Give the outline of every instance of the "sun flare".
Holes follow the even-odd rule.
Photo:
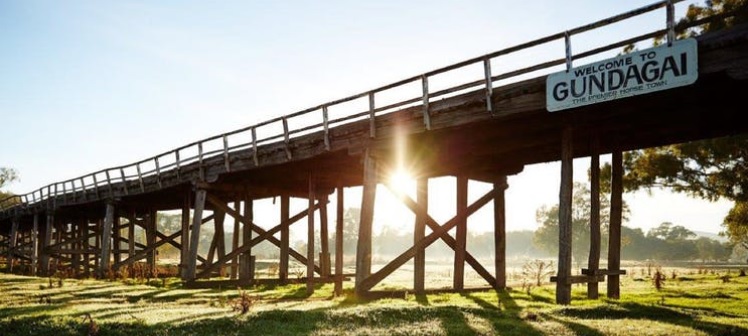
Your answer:
[[[390,176],[390,183],[393,188],[401,192],[408,192],[415,187],[415,181],[411,175],[407,170],[401,168],[394,170]]]

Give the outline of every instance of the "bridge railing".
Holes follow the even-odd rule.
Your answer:
[[[183,167],[196,163],[203,178],[205,160],[223,157],[226,171],[231,171],[231,155],[241,150],[251,150],[255,167],[260,165],[257,154],[259,146],[280,141],[286,144],[286,155],[292,160],[292,154],[288,146],[293,138],[312,132],[323,131],[325,148],[330,149],[329,131],[332,127],[358,120],[369,120],[369,137],[376,137],[375,117],[407,106],[421,105],[425,129],[431,129],[430,110],[429,103],[435,99],[482,87],[486,96],[486,113],[495,113],[491,99],[494,83],[566,64],[567,70],[571,69],[573,61],[599,54],[658,36],[666,36],[669,43],[675,38],[675,33],[720,18],[715,16],[679,26],[674,23],[674,5],[684,0],[664,0],[566,31],[550,35],[414,76],[371,90],[329,102],[243,128],[197,141],[132,164],[109,168],[68,180],[51,184],[26,194],[13,196],[0,200],[0,212],[53,199],[65,201],[83,201],[87,194],[94,193],[98,199],[114,196],[115,192],[126,195],[145,191],[144,179],[155,176],[160,187],[162,173],[175,170],[178,175]],[[665,7],[664,28],[601,46],[576,54],[572,53],[571,42],[573,36],[657,10]],[[494,59],[544,44],[563,41],[565,50],[562,57],[530,66],[498,74],[492,72],[491,65]],[[483,67],[483,77],[439,90],[429,90],[429,80],[435,76],[477,64]],[[421,89],[418,95],[386,104],[377,105],[377,95],[408,85],[418,85]],[[368,103],[368,109],[331,119],[327,110],[355,100],[363,100]],[[312,124],[297,128],[289,128],[289,122],[301,118],[312,120]],[[726,12],[721,18],[732,15]],[[258,136],[259,130],[266,133]]]

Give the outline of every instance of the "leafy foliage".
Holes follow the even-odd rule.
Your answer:
[[[724,221],[725,231],[732,241],[748,247],[748,161],[748,135],[740,135],[697,141],[667,146],[633,151],[624,154],[624,164],[626,171],[624,178],[624,188],[628,191],[656,188],[665,188],[692,196],[712,201],[725,198],[736,203]],[[727,13],[735,13],[735,15],[712,20],[684,32],[679,37],[693,36],[725,29],[735,25],[748,23],[748,0],[707,0],[703,5],[691,4],[680,24],[696,22],[701,19]],[[603,181],[608,181],[610,176],[610,165],[605,165],[600,176]],[[627,46],[623,53],[632,51],[635,47]],[[654,40],[655,46],[663,41],[661,37]]]

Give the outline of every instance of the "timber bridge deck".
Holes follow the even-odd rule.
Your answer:
[[[726,14],[679,26],[673,22],[673,1],[661,1],[636,10],[419,75],[392,84],[193,143],[127,166],[115,167],[54,184],[0,201],[0,231],[3,241],[3,254],[9,269],[46,276],[59,267],[73,268],[76,272],[104,274],[144,259],[152,266],[156,263],[155,249],[167,243],[181,250],[180,276],[193,286],[224,267],[231,267],[231,278],[240,283],[254,282],[252,246],[266,240],[280,247],[279,282],[288,281],[288,258],[295,258],[307,266],[308,291],[316,281],[335,281],[338,294],[342,286],[342,255],[336,252],[334,262],[330,258],[327,228],[327,205],[329,196],[336,192],[338,205],[337,232],[341,231],[344,187],[363,186],[355,276],[356,293],[366,294],[387,275],[411,259],[415,259],[414,291],[424,291],[424,248],[440,238],[455,250],[454,290],[463,290],[464,264],[470,264],[491,287],[505,288],[504,193],[507,175],[519,174],[527,164],[562,161],[560,246],[570,245],[571,222],[563,215],[564,209],[570,209],[572,158],[590,156],[595,167],[600,154],[613,153],[613,203],[620,202],[621,151],[745,133],[748,128],[740,116],[746,111],[743,99],[748,89],[748,27],[742,26],[698,36],[698,80],[692,85],[556,112],[546,111],[546,77],[537,73],[585,59],[663,34],[671,41],[677,32],[730,15]],[[414,245],[377,272],[371,272],[371,232],[377,183],[388,184],[387,175],[403,164],[418,180],[418,199],[397,194],[416,215]],[[586,282],[594,285],[608,277],[608,296],[617,297],[620,271],[620,213],[612,213],[608,270],[601,270],[593,262],[584,276],[571,276],[571,250],[560,248],[557,280],[557,301],[569,303],[571,283]],[[573,36],[646,13],[665,9],[665,28],[574,54],[571,50]],[[495,274],[491,274],[466,250],[466,218],[489,202],[494,202],[496,250]],[[457,216],[442,224],[428,215],[426,179],[441,176],[457,176]],[[566,43],[566,54],[538,65],[497,74],[491,71],[492,62],[512,53],[560,40]],[[289,247],[288,227],[306,216],[308,228],[315,228],[315,212],[320,213],[321,255],[315,255],[314,230],[310,230],[304,255]],[[281,222],[269,230],[253,223],[252,201],[270,197],[281,197]],[[468,66],[482,66],[483,76],[444,89],[429,90],[429,79]],[[182,210],[182,230],[168,236],[156,230],[156,213],[169,210]],[[212,219],[217,225],[209,256],[198,254],[200,226]],[[492,183],[495,187],[472,204],[467,204],[467,181],[471,179]],[[393,89],[416,84],[419,95],[383,104],[378,98]],[[222,226],[226,215],[233,217],[239,237],[226,252]],[[289,211],[289,197],[308,199],[308,209],[292,217]],[[349,103],[368,107],[356,113],[330,118],[335,110]],[[134,234],[136,225],[146,231],[147,241],[138,242]],[[336,251],[342,251],[342,235],[335,234]],[[499,80],[512,83],[494,87]],[[456,227],[456,235],[447,232]]]

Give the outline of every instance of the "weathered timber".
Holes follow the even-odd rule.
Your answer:
[[[428,213],[428,178],[421,177],[416,180],[416,200],[418,208],[417,209],[415,218],[414,239],[414,245],[425,237],[426,218]],[[425,290],[425,247],[417,249],[414,258],[414,290],[416,294],[423,294]]]
[[[494,233],[495,255],[495,274],[496,280],[495,287],[497,290],[506,288],[506,234],[505,191],[508,187],[506,176],[501,176],[494,181],[493,187],[496,191],[494,199]]]
[[[320,218],[320,246],[321,254],[320,258],[321,276],[324,277],[329,277],[331,274],[330,255],[329,248],[328,219],[328,213],[327,208],[328,200],[326,194],[321,197],[321,204],[319,212]]]
[[[236,250],[239,246],[239,239],[242,235],[239,233],[241,232],[240,221],[234,218],[233,224],[233,228],[232,243],[231,250]],[[230,279],[236,279],[238,274],[238,260],[236,257],[231,260],[230,275]],[[233,202],[233,206],[235,211],[239,212],[241,204],[239,199],[235,199]]]
[[[342,283],[343,279],[343,263],[344,249],[343,245],[344,215],[344,187],[337,187],[336,196],[337,194],[336,215],[335,249],[335,273],[334,296],[342,296],[343,287]]]
[[[599,154],[597,154],[597,139],[593,138],[592,150],[593,152],[590,159],[590,247],[588,263],[588,268],[594,272],[599,269],[599,265],[601,242],[600,204],[600,177]],[[597,299],[599,295],[599,288],[597,282],[589,282],[587,288],[587,297],[590,299]]]
[[[458,175],[456,181],[456,211],[460,216],[460,220],[456,226],[456,235],[455,239],[456,243],[454,250],[455,251],[453,281],[453,288],[458,291],[464,289],[464,271],[466,250],[467,228],[467,217],[463,215],[468,205],[467,195],[468,189],[468,178],[462,175]]]
[[[312,173],[309,173],[308,177],[309,195],[308,193],[307,233],[307,262],[306,266],[307,281],[306,292],[308,296],[314,294],[314,281],[313,283],[315,266],[314,259],[314,244],[315,236],[314,238],[315,224],[314,217],[316,193],[314,177]]]
[[[375,159],[368,149],[364,155],[363,159],[364,163],[364,171],[362,199],[359,224],[356,258],[356,274],[355,289],[357,294],[361,294],[368,290],[363,284],[364,280],[370,276],[371,272],[372,232],[372,227],[374,211],[374,204],[376,196],[377,178],[377,163]]]
[[[559,246],[557,279],[571,279],[572,253],[572,204],[573,182],[573,149],[572,128],[566,127],[562,135],[561,142],[562,161],[561,159],[561,179],[559,197]],[[571,303],[571,289],[570,282],[566,281],[558,281],[556,287],[556,303],[565,305]]]
[[[114,223],[115,210],[115,206],[111,203],[107,203],[106,207],[105,218],[103,224],[101,235],[102,235],[101,242],[101,251],[99,268],[98,273],[100,277],[104,277],[106,273],[109,269],[110,261],[110,253],[112,228]]]
[[[285,283],[288,278],[289,256],[289,225],[288,220],[290,215],[289,210],[290,203],[289,196],[284,194],[280,198],[281,218],[280,216],[281,223],[286,223],[281,227],[280,250],[279,277],[281,283]]]
[[[435,229],[428,235],[413,246],[387,264],[378,271],[365,278],[357,287],[357,292],[364,293],[372,288],[388,275],[403,265],[415,255],[415,251],[420,248],[425,248],[438,239],[443,237],[450,230],[456,226],[461,216],[470,216],[494,198],[495,190],[492,189],[468,207],[464,214],[459,214],[448,221],[443,225]],[[490,281],[491,284],[495,283],[495,279]]]
[[[202,189],[198,189],[196,192],[194,208],[193,221],[192,229],[190,235],[190,254],[189,263],[187,269],[187,280],[195,280],[196,273],[200,228],[202,222],[203,210],[205,205],[206,195],[206,190]]]
[[[621,234],[622,214],[623,172],[622,151],[615,151],[612,153],[611,164],[612,171],[611,178],[611,193],[610,216],[609,232],[608,255],[608,270],[613,271],[620,271]],[[613,274],[608,276],[607,287],[607,297],[617,299],[620,297],[620,284],[619,275]]]
[[[182,280],[187,280],[187,267],[189,263],[190,250],[189,249],[190,214],[191,206],[190,204],[191,198],[189,194],[186,194],[183,203],[181,211],[181,233],[180,240],[181,238],[180,261],[180,276]]]
[[[569,286],[573,284],[582,283],[596,283],[605,281],[605,275],[571,275],[567,277],[551,276],[550,281],[558,284],[562,284],[566,286]]]
[[[626,270],[616,270],[598,269],[594,270],[588,269],[583,268],[582,270],[581,268],[581,273],[585,275],[623,275],[627,274]]]
[[[35,276],[38,272],[39,268],[38,262],[39,256],[39,244],[38,240],[39,232],[39,214],[34,212],[33,219],[33,224],[31,233],[32,247],[31,270],[31,274]]]
[[[385,183],[385,186],[397,197],[412,211],[415,213],[423,212],[426,221],[425,222],[432,231],[436,231],[442,226],[428,214],[427,209],[423,208],[410,197],[398,189],[393,187],[390,183]],[[465,252],[465,261],[482,277],[490,284],[493,286],[497,280],[468,252]],[[444,234],[439,238],[454,251],[456,248],[456,240],[450,234]],[[427,246],[423,246],[424,250]]]

